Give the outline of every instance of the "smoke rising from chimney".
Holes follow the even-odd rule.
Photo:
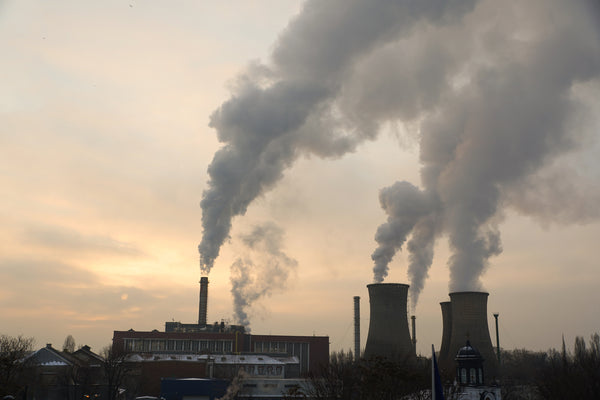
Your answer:
[[[290,274],[295,272],[297,261],[289,257],[281,250],[283,239],[283,230],[274,224],[268,223],[254,228],[250,233],[242,237],[242,241],[247,248],[249,254],[245,257],[236,259],[230,269],[230,279],[232,286],[231,292],[233,296],[235,318],[237,323],[249,328],[250,322],[248,316],[248,310],[257,301],[274,293],[285,289]]]
[[[209,181],[201,201],[203,234],[199,249],[201,270],[205,275],[210,272],[224,242],[229,237],[233,217],[244,214],[252,201],[276,184],[298,157],[304,154],[315,154],[322,157],[338,157],[355,149],[357,144],[367,139],[374,139],[379,129],[372,123],[361,123],[344,111],[342,99],[345,83],[359,60],[381,46],[410,34],[413,27],[424,20],[448,23],[459,18],[473,6],[474,0],[435,1],[341,0],[324,2],[313,0],[306,2],[300,14],[288,25],[276,44],[269,64],[254,63],[239,78],[231,98],[220,106],[210,117],[210,126],[217,130],[218,139],[225,145],[216,152],[208,169]]]
[[[312,154],[333,159],[356,149],[359,143],[376,138],[383,123],[400,123],[420,147],[421,186],[402,181],[380,191],[380,201],[388,219],[376,232],[377,247],[373,254],[375,283],[384,280],[395,253],[405,245],[409,255],[408,275],[411,281],[411,302],[414,308],[431,264],[436,240],[447,236],[452,253],[449,261],[451,291],[481,290],[481,277],[491,258],[502,251],[499,229],[504,210],[511,208],[545,221],[579,222],[598,217],[599,187],[576,168],[566,168],[569,153],[590,142],[597,119],[591,111],[600,91],[600,35],[597,22],[600,18],[596,1],[535,0],[523,2],[411,0],[397,1],[334,0],[325,2],[310,0],[280,36],[268,63],[254,63],[239,79],[230,99],[214,112],[210,121],[223,145],[208,168],[210,180],[201,200],[203,235],[199,248],[202,271],[208,274],[230,232],[233,217],[243,215],[253,200],[275,185],[298,157]]]
[[[598,215],[590,206],[583,210],[574,204],[589,204],[589,197],[598,200],[598,184],[589,185],[594,190],[582,191],[581,181],[575,176],[544,180],[540,179],[559,158],[578,147],[591,132],[582,122],[588,119],[580,91],[592,90],[598,93],[600,70],[599,35],[586,2],[576,2],[569,5],[552,0],[550,14],[561,17],[548,27],[534,3],[510,5],[490,26],[482,22],[498,9],[490,2],[482,2],[472,15],[467,16],[465,26],[439,32],[461,43],[462,49],[452,56],[449,47],[443,56],[449,57],[442,75],[450,78],[451,86],[439,86],[434,108],[420,114],[419,133],[422,185],[421,190],[402,182],[381,190],[380,202],[389,219],[378,228],[375,238],[378,246],[373,254],[375,282],[381,282],[387,274],[389,262],[410,236],[408,245],[412,303],[414,307],[432,261],[435,239],[447,235],[452,253],[448,263],[450,270],[450,291],[481,290],[480,278],[492,256],[500,254],[502,249],[498,226],[505,208],[512,207],[524,213],[529,208],[534,216],[551,221],[573,222]],[[549,206],[538,208],[533,204],[543,204],[556,201],[566,208],[554,214]],[[584,213],[579,218],[563,219],[565,213]],[[425,34],[424,41],[434,39],[438,34]],[[466,38],[469,31],[479,31],[479,35]],[[567,205],[561,193],[575,203]],[[509,20],[518,15],[522,17],[521,21]],[[578,190],[570,190],[574,181]]]

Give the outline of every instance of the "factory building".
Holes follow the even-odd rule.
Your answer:
[[[310,371],[316,371],[320,366],[328,364],[329,356],[329,340],[328,336],[262,335],[252,335],[246,332],[244,326],[227,324],[223,321],[212,324],[206,324],[208,297],[208,277],[202,277],[200,281],[199,319],[197,324],[187,324],[179,322],[166,322],[164,332],[156,330],[150,331],[136,331],[132,329],[125,331],[114,331],[113,338],[113,348],[129,353],[148,354],[152,353],[225,355],[230,354],[259,354],[276,356],[294,357],[298,360],[299,376],[306,374]]]
[[[299,363],[299,374],[303,375],[311,371],[317,371],[320,366],[327,365],[329,358],[329,336],[305,336],[255,335],[226,330],[222,332],[161,332],[156,330],[152,331],[114,331],[113,338],[113,347],[129,353],[149,354],[153,353],[194,354],[257,354],[296,357]]]

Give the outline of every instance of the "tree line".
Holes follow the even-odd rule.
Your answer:
[[[600,399],[600,336],[596,333],[586,342],[583,337],[575,337],[573,351],[568,351],[563,338],[561,350],[533,351],[524,349],[502,350],[500,360],[500,382],[503,400],[529,400]],[[417,400],[430,399],[431,371],[431,359],[422,357],[416,359],[394,360],[383,358],[360,359],[355,361],[352,352],[339,351],[331,354],[329,363],[308,377],[312,387],[311,392],[304,395],[319,399],[336,399],[369,400],[373,399],[392,400],[406,398]],[[27,374],[27,356],[34,351],[35,339],[21,336],[0,335],[0,397],[21,393],[30,378]],[[118,388],[124,384],[130,371],[124,365],[124,353],[113,352],[112,347],[108,346],[100,353],[103,358],[103,380],[109,399],[117,397]],[[69,334],[62,350],[71,353],[76,349],[74,339]],[[447,389],[448,400],[456,397],[456,388],[451,382]],[[77,371],[72,371],[71,380],[78,381]],[[301,393],[294,393],[294,398],[300,397]]]
[[[500,384],[503,400],[541,400],[600,399],[600,337],[596,332],[587,342],[581,337],[575,337],[573,352],[567,351],[564,341],[561,350],[533,351],[524,349],[502,350],[500,360]],[[431,398],[431,358],[419,358],[415,361],[403,360],[394,361],[380,358],[355,360],[351,351],[331,353],[329,365],[312,374],[310,378],[313,389],[309,395],[318,399],[338,400],[343,399],[361,400],[382,399],[398,399],[425,400]],[[446,400],[452,400],[459,397],[459,391],[450,377],[446,381]]]

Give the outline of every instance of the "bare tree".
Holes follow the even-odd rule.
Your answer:
[[[340,399],[350,399],[365,400],[378,399],[393,400],[407,396],[416,399],[427,398],[430,381],[430,365],[427,359],[420,359],[415,361],[407,359],[390,359],[379,357],[354,361],[351,351],[346,353],[342,351],[338,353],[332,353],[328,365],[310,376],[311,390],[310,396],[319,399],[335,400]]]
[[[63,351],[70,353],[73,353],[75,350],[76,345],[75,340],[73,336],[69,334],[65,339],[63,346]]]
[[[114,400],[118,399],[120,390],[125,387],[128,379],[132,374],[132,368],[127,365],[126,360],[127,353],[108,344],[102,351],[101,354],[104,359],[104,375],[107,387],[108,400]]]
[[[34,339],[21,336],[14,337],[6,335],[0,335],[0,395],[3,396],[18,393],[22,388],[19,381],[19,378],[23,369],[23,365],[22,361],[27,354],[32,351],[34,343]]]

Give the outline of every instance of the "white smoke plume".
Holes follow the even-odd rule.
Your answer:
[[[447,58],[443,75],[451,85],[439,89],[432,107],[421,111],[419,126],[423,192],[397,184],[381,191],[380,200],[389,220],[378,229],[376,237],[379,246],[373,254],[375,281],[382,281],[388,271],[388,263],[411,234],[408,246],[410,264],[411,292],[414,307],[432,261],[435,238],[448,235],[452,255],[449,261],[451,291],[482,289],[480,278],[491,258],[502,251],[498,224],[504,208],[511,207],[546,221],[577,222],[598,217],[597,207],[590,207],[599,200],[598,184],[591,181],[583,183],[578,176],[555,164],[560,157],[578,148],[589,139],[591,123],[582,92],[590,91],[598,95],[600,71],[600,38],[598,32],[598,3],[579,1],[566,3],[558,1],[542,2],[515,3],[482,2],[462,27],[440,30],[450,39],[462,44],[454,56],[448,47],[440,53]],[[422,208],[415,210],[416,193],[423,193]],[[425,34],[425,44],[438,37],[436,33]],[[443,41],[431,45],[438,48]]]
[[[597,180],[591,180],[577,168],[564,168],[568,156],[592,140],[598,122],[592,107],[600,92],[600,14],[597,0],[532,0],[528,1],[460,0],[310,0],[280,36],[268,63],[252,65],[241,78],[231,98],[215,111],[210,121],[223,145],[208,168],[210,179],[202,200],[203,237],[199,247],[202,271],[210,271],[224,241],[228,238],[233,217],[243,215],[252,201],[277,183],[298,157],[308,154],[334,158],[355,150],[362,141],[375,139],[384,123],[402,124],[420,146],[421,187],[402,182],[382,190],[380,200],[389,220],[377,230],[378,247],[373,254],[375,281],[384,280],[394,254],[405,244],[408,250],[413,306],[432,262],[435,241],[446,236],[450,244],[450,290],[478,290],[490,258],[502,251],[498,224],[505,209],[512,208],[544,221],[581,222],[598,217],[597,205],[600,198]]]
[[[283,240],[283,230],[274,224],[268,223],[254,228],[249,234],[243,236],[242,240],[248,251],[248,256],[243,259],[239,258],[232,264],[230,270],[231,292],[233,296],[235,319],[237,323],[249,329],[250,322],[248,316],[248,311],[256,301],[269,296],[274,293],[285,289],[290,275],[296,272],[297,261],[287,256],[281,249]]]
[[[336,118],[341,111],[337,102],[343,91],[344,82],[351,74],[358,61],[379,47],[409,34],[415,25],[427,20],[450,24],[470,9],[476,0],[409,0],[401,1],[379,0],[311,0],[306,2],[299,16],[290,23],[277,42],[269,64],[252,65],[239,80],[239,84],[231,97],[211,115],[210,126],[215,128],[219,139],[224,145],[215,155],[208,169],[210,180],[201,200],[203,233],[199,248],[201,269],[204,274],[209,273],[224,241],[229,237],[233,217],[245,214],[250,203],[280,180],[285,170],[303,153],[312,153],[324,157],[336,157],[353,150],[359,142],[376,137],[377,129],[373,124],[356,125],[354,120]]]

